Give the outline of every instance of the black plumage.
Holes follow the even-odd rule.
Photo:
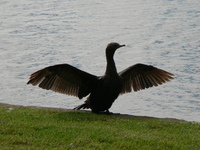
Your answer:
[[[116,50],[121,47],[126,45],[120,45],[117,43],[109,43],[106,49],[106,56],[107,64],[106,71],[104,76],[96,76],[83,71],[76,68],[68,64],[61,64],[47,67],[36,72],[31,75],[29,80],[27,84],[38,85],[42,88],[48,90],[53,90],[53,91],[75,96],[81,99],[86,96],[89,95],[85,103],[73,109],[81,109],[90,108],[93,112],[97,113],[105,111],[108,112],[112,104],[119,95],[133,91],[137,91],[148,88],[153,86],[157,86],[173,79],[173,74],[163,70],[157,68],[150,65],[140,64],[136,64],[118,73],[115,64],[113,57]]]

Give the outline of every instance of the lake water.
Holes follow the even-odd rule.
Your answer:
[[[109,42],[118,42],[121,44],[126,44],[126,47],[120,49],[116,52],[115,57],[116,65],[119,72],[133,64],[140,63],[150,64],[175,74],[175,79],[170,82],[160,86],[138,92],[134,92],[120,96],[109,110],[116,113],[130,114],[141,116],[149,116],[165,118],[174,118],[200,122],[200,15],[200,4],[199,0],[126,0],[122,1],[118,0],[81,0],[20,0],[16,1],[2,0],[0,2],[0,71],[0,102],[28,106],[41,106],[63,108],[71,109],[80,104],[86,99],[80,100],[75,97],[68,96],[34,87],[26,84],[30,74],[47,66],[63,63],[68,63],[80,69],[96,75],[103,75],[104,73],[106,64],[104,51],[106,46]]]

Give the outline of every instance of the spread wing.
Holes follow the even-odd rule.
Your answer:
[[[122,94],[127,93],[133,91],[131,90],[137,91],[154,86],[157,86],[173,79],[173,74],[163,70],[157,68],[150,65],[141,64],[137,64],[132,66],[120,72],[119,74],[123,79],[123,87],[121,93]]]
[[[80,98],[80,99],[88,95],[96,84],[98,80],[98,77],[88,73],[80,70],[70,65],[66,64],[59,64],[61,65],[56,65],[47,67],[36,72],[32,74],[31,73],[30,79],[27,84],[31,84],[34,86],[39,84],[39,88],[40,87],[47,90],[53,90],[53,91],[65,94],[76,96]]]

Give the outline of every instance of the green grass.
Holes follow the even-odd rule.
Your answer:
[[[75,150],[87,149],[96,150],[101,149],[116,150],[120,149],[129,150],[142,150],[154,150],[158,149],[163,150],[171,149],[184,150],[200,150],[200,124],[196,123],[151,118],[139,117],[132,117],[116,115],[102,115],[93,114],[88,112],[68,111],[53,109],[22,107],[12,107],[13,109],[7,106],[0,106],[0,150],[9,149],[30,149],[34,150],[41,149],[61,149],[65,150],[70,149],[77,149]]]

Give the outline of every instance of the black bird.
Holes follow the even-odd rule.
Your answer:
[[[81,109],[90,108],[94,113],[105,112],[109,113],[109,109],[117,97],[121,94],[127,93],[133,91],[131,90],[137,91],[164,83],[169,80],[173,79],[173,74],[163,70],[157,68],[150,65],[141,64],[137,64],[133,65],[126,69],[118,73],[115,64],[113,57],[116,50],[121,47],[126,46],[115,43],[109,43],[106,49],[106,56],[107,64],[106,71],[104,76],[96,76],[83,71],[76,68],[68,64],[60,64],[52,66],[47,67],[36,72],[30,75],[30,79],[27,84],[38,85],[42,88],[48,90],[52,90],[61,93],[75,96],[81,99],[86,96],[89,95],[85,103],[80,106],[73,108],[77,110]]]

